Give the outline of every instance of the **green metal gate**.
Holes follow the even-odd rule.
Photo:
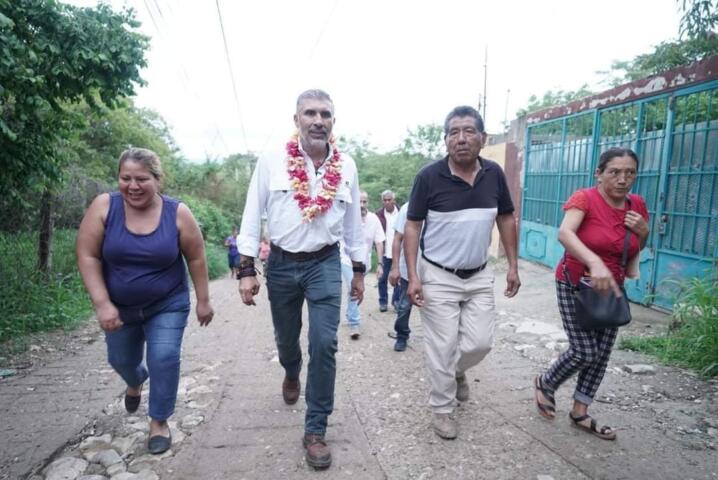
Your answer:
[[[599,108],[531,125],[527,129],[524,163],[520,256],[554,267],[564,253],[558,241],[558,228],[563,216],[562,205],[574,191],[594,184],[594,171],[601,152],[612,146],[633,148],[639,156],[639,173],[633,191],[645,198],[651,218],[651,233],[640,259],[640,279],[626,282],[628,297],[637,302],[671,308],[677,284],[674,280],[706,275],[716,267],[718,218],[718,80],[606,108]]]

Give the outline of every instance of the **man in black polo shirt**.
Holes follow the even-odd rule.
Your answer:
[[[513,206],[504,174],[499,165],[478,155],[486,139],[483,120],[474,107],[462,106],[451,111],[443,124],[448,156],[424,168],[417,174],[411,195],[404,236],[409,282],[407,296],[420,309],[424,330],[426,359],[431,385],[429,402],[433,412],[432,426],[440,437],[450,439],[457,437],[457,424],[450,416],[457,402],[468,401],[469,389],[465,372],[484,358],[493,344],[495,311],[493,270],[487,264],[492,227],[496,222],[509,265],[505,295],[512,298],[520,288],[517,260],[517,235]]]

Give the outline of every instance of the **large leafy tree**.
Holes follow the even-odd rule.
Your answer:
[[[139,71],[145,65],[144,54],[148,44],[147,38],[132,30],[138,26],[131,9],[116,13],[105,4],[94,8],[78,8],[50,0],[0,0],[0,165],[4,173],[0,178],[0,188],[12,195],[30,188],[43,188],[60,179],[64,158],[63,146],[69,134],[77,125],[78,118],[65,110],[62,105],[83,100],[93,107],[99,102],[112,107],[119,97],[134,95],[134,85],[142,83]]]
[[[147,38],[132,30],[138,26],[131,9],[116,13],[107,4],[93,8],[80,8],[62,4],[53,0],[0,0],[0,167],[3,173],[0,177],[0,187],[11,202],[20,200],[30,190],[37,191],[42,197],[40,212],[39,266],[43,271],[49,268],[52,233],[52,188],[58,184],[70,154],[68,143],[74,129],[81,125],[81,118],[69,112],[62,106],[83,100],[93,107],[99,102],[112,107],[117,99],[134,94],[134,85],[143,83],[138,70],[145,65],[144,54],[148,44]]]

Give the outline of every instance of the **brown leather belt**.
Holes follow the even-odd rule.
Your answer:
[[[443,266],[429,259],[422,253],[422,258],[431,264],[442,269],[452,273],[456,275],[462,279],[467,279],[477,273],[481,271],[486,267],[487,263],[486,262],[478,267],[471,269],[454,269]]]
[[[289,252],[274,244],[270,244],[270,249],[272,253],[282,254],[282,255],[291,260],[299,262],[303,262],[313,260],[320,260],[325,258],[338,249],[338,243],[327,245],[316,251],[310,252]]]

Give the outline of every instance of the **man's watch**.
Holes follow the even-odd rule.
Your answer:
[[[365,274],[366,272],[366,267],[363,263],[359,265],[354,265],[352,266],[352,270],[354,273],[358,273]]]

